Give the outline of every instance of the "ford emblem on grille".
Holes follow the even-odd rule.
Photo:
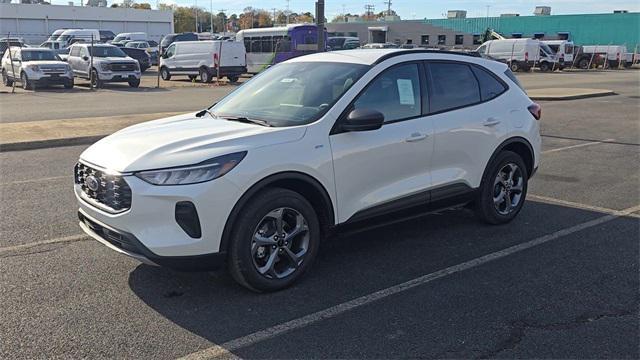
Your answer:
[[[96,192],[99,188],[99,182],[97,178],[95,176],[91,175],[85,178],[85,184],[89,190]]]

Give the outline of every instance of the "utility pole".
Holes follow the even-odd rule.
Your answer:
[[[365,13],[367,20],[373,20],[374,10],[375,12],[375,6],[370,4],[366,4],[368,5],[365,5]]]
[[[387,16],[391,16],[391,9],[392,1],[390,0],[384,2],[387,6]]]
[[[214,32],[213,12],[212,3],[212,1],[214,0],[210,0],[210,33],[213,34]]]
[[[222,13],[222,22],[223,32],[223,36],[225,36],[226,32],[226,16],[225,11],[226,13],[227,9],[221,9],[220,8],[219,13]]]
[[[487,10],[486,12],[486,16],[488,19],[489,15],[489,12],[491,5],[486,5]]]
[[[325,14],[324,16],[325,10],[325,4],[324,0],[318,0],[316,3],[316,16],[317,36],[317,40],[318,52],[323,52],[326,50],[325,37],[325,29],[324,22]]]
[[[344,4],[342,4],[342,13],[343,21],[346,22],[347,22],[346,11],[346,5]]]
[[[287,5],[286,6],[286,23],[288,26],[289,22],[289,17],[290,13],[289,6],[290,0],[286,0]]]
[[[198,33],[198,13],[197,0],[195,0],[195,32]]]

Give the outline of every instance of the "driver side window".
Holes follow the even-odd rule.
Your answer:
[[[402,120],[415,117],[420,116],[422,112],[421,103],[422,105],[421,96],[420,77],[417,63],[395,66],[386,70],[376,77],[360,95],[354,103],[354,109],[364,109],[375,110],[383,114],[385,123]]]
[[[170,58],[174,56],[175,50],[175,45],[171,45],[166,51],[166,58]]]

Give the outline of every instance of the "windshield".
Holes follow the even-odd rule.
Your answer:
[[[551,56],[555,55],[555,52],[547,45],[543,43],[541,43],[540,46],[541,49],[549,55]]]
[[[89,47],[91,54],[95,57],[126,57],[127,55],[119,48],[112,46],[100,46],[96,47]]]
[[[113,40],[115,42],[116,42],[128,39],[128,36],[126,35],[120,35],[116,36]]]
[[[306,124],[314,121],[321,117],[369,68],[367,65],[340,63],[297,62],[278,64],[248,82],[226,97],[211,109],[219,117],[243,117],[263,121],[272,126],[292,126]]]
[[[66,41],[70,39],[71,37],[71,35],[62,35],[56,40],[61,41]]]
[[[22,61],[26,62],[31,61],[54,61],[59,60],[53,51],[48,51],[44,50],[32,51],[28,51],[22,50]]]
[[[167,35],[162,39],[161,44],[164,46],[169,44],[174,40],[175,36],[176,35]]]

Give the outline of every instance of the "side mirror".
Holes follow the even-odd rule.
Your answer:
[[[89,57],[88,56],[84,56],[81,58],[85,61],[88,61],[89,59]]]
[[[342,130],[351,132],[354,131],[368,131],[380,129],[384,122],[384,115],[376,110],[364,109],[355,109],[349,113],[347,117],[341,126]]]

